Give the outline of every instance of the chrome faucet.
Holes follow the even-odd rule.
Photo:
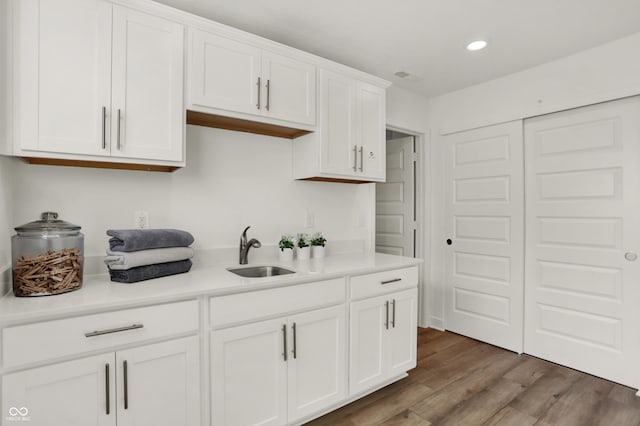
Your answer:
[[[242,234],[240,239],[239,254],[239,264],[243,265],[248,263],[248,253],[251,247],[260,248],[262,244],[258,240],[253,238],[247,241],[247,231],[251,226],[247,226],[244,230]]]

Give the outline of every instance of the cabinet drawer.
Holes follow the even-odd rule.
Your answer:
[[[352,277],[350,281],[350,293],[351,299],[358,299],[387,293],[417,286],[418,284],[418,267],[414,266],[407,268],[387,271],[376,273],[357,276]]]
[[[291,286],[211,298],[210,303],[210,319],[212,327],[217,328],[222,326],[252,321],[268,317],[285,314],[296,311],[306,310],[316,307],[342,303],[345,301],[345,278],[340,278],[307,284]]]
[[[119,345],[138,342],[197,330],[199,326],[197,300],[189,301],[102,313],[5,328],[2,333],[3,366],[7,368],[90,351],[105,349]]]

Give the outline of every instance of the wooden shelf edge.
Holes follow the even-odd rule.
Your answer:
[[[270,124],[206,113],[187,110],[186,117],[186,123],[188,124],[214,128],[218,128],[235,131],[292,139],[311,133],[311,131]]]
[[[21,157],[22,160],[28,164],[41,165],[68,166],[73,167],[99,168],[108,169],[133,170],[142,171],[165,172],[172,172],[181,168],[177,166],[157,165],[153,165],[133,163],[127,163],[105,162],[98,161],[76,160],[32,157]]]
[[[312,177],[308,178],[295,179],[297,180],[308,181],[329,182],[342,183],[353,184],[357,184],[374,183],[374,181],[368,181],[349,179],[336,178],[318,177]]]

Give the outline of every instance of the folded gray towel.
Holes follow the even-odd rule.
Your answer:
[[[111,281],[125,283],[132,283],[156,278],[188,272],[192,265],[191,260],[182,260],[184,261],[171,262],[137,267],[126,270],[109,270]]]
[[[141,266],[178,261],[192,258],[194,254],[194,250],[190,247],[172,247],[165,248],[142,250],[131,252],[124,252],[107,250],[107,256],[104,260],[105,264],[112,270],[125,270]]]
[[[177,247],[186,247],[190,245],[194,242],[194,237],[188,232],[180,230],[170,229],[124,229],[122,230],[107,230],[106,234],[112,237],[109,241],[110,250],[115,251],[127,252],[150,249]]]

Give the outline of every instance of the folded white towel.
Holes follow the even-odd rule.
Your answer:
[[[170,248],[163,248],[142,250],[131,252],[124,252],[107,250],[107,256],[104,260],[105,264],[112,270],[127,270],[136,267],[162,263],[172,262],[184,260],[193,258],[194,250],[190,247],[172,247]]]

